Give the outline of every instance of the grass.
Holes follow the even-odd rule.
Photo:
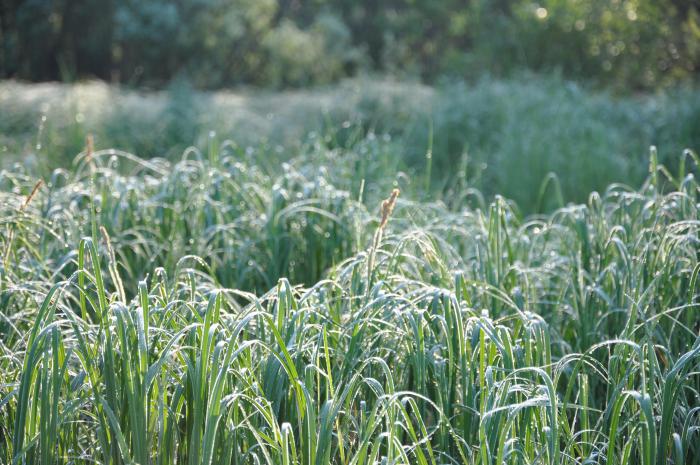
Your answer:
[[[591,191],[603,192],[610,183],[626,182],[629,186],[638,186],[645,180],[648,146],[659,146],[659,160],[676,174],[681,153],[686,148],[700,148],[700,97],[696,88],[676,89],[653,95],[616,95],[583,87],[554,77],[525,75],[513,80],[482,79],[474,83],[452,82],[433,88],[415,84],[368,78],[346,81],[337,86],[281,93],[246,91],[199,92],[180,82],[164,92],[135,91],[94,82],[70,85],[50,84],[32,85],[9,81],[0,84],[0,163],[18,159],[35,164],[35,171],[47,177],[55,167],[69,168],[75,155],[82,149],[86,135],[94,134],[97,149],[115,147],[146,157],[164,157],[176,162],[184,150],[193,144],[206,153],[212,130],[219,140],[232,140],[240,148],[268,146],[268,164],[280,163],[308,152],[310,146],[321,144],[329,150],[351,148],[370,134],[392,138],[384,147],[399,168],[417,182],[429,186],[432,197],[450,202],[465,183],[482,191],[489,199],[498,194],[514,200],[527,213],[551,211],[569,202],[584,203]],[[562,203],[552,194],[560,190]],[[548,195],[539,195],[545,184]]]
[[[17,165],[0,173],[0,252],[0,462],[11,464],[101,463],[110,464],[450,464],[700,464],[700,398],[700,264],[698,158],[689,150],[670,172],[651,152],[647,179],[637,189],[619,183],[546,214],[524,215],[515,202],[496,196],[492,201],[459,179],[445,189],[444,201],[428,201],[423,173],[403,173],[396,140],[361,134],[341,143],[336,139],[314,138],[285,163],[273,163],[276,149],[264,144],[250,150],[212,138],[202,150],[189,150],[179,159],[142,159],[123,151],[85,149],[69,169],[57,170],[40,185],[34,169]]]

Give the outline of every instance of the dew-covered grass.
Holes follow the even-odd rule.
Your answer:
[[[311,144],[284,163],[269,163],[273,149],[263,144],[250,150],[211,138],[205,151],[189,150],[178,158],[143,158],[115,150],[94,150],[91,141],[71,165],[41,179],[33,168],[14,164],[0,174],[0,462],[10,464],[431,464],[700,464],[700,271],[698,158],[688,150],[669,172],[651,151],[647,181],[637,187],[614,183],[580,203],[567,203],[547,214],[529,215],[507,198],[484,196],[464,179],[452,183],[438,202],[425,191],[425,173],[405,173],[381,137],[361,137],[349,145]]]

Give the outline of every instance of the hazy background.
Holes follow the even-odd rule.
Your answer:
[[[510,0],[320,0],[300,1],[278,0],[0,0],[0,155],[4,164],[20,161],[46,173],[58,166],[68,166],[92,133],[98,148],[120,148],[144,157],[178,158],[189,145],[205,151],[212,140],[231,140],[245,155],[256,149],[268,163],[291,159],[317,146],[353,150],[374,137],[388,155],[400,161],[396,168],[416,177],[429,170],[431,192],[439,196],[460,180],[491,195],[499,193],[515,199],[527,210],[542,208],[539,195],[553,173],[565,200],[584,201],[591,190],[602,190],[615,181],[637,186],[647,173],[649,145],[658,145],[660,160],[674,170],[684,148],[700,148],[700,95],[696,84],[700,62],[700,0]]]
[[[357,0],[122,0],[1,0],[0,5],[0,76],[34,81],[96,78],[132,85],[162,86],[174,77],[185,77],[198,87],[214,88],[241,84],[278,87],[320,84],[369,71],[419,78],[433,82],[443,77],[472,78],[485,74],[505,77],[520,69],[560,72],[563,76],[612,86],[625,91],[648,90],[696,77],[700,60],[700,2],[696,0]]]

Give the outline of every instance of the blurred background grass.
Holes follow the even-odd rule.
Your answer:
[[[346,2],[339,0],[127,0],[0,0],[0,149],[0,167],[21,161],[46,174],[55,167],[67,167],[84,146],[86,134],[93,134],[98,148],[118,148],[144,156],[177,159],[189,145],[206,151],[212,133],[218,141],[229,140],[244,149],[265,151],[268,163],[288,160],[320,144],[327,148],[360,149],[364,140],[376,137],[391,166],[406,172],[435,198],[449,199],[459,188],[476,187],[488,195],[499,193],[516,200],[525,211],[548,210],[562,201],[583,201],[591,190],[601,190],[614,181],[637,186],[646,174],[649,145],[658,145],[661,162],[674,169],[683,149],[700,147],[700,93],[696,87],[700,57],[700,0],[619,0],[584,2],[577,0],[387,0]],[[543,188],[560,190],[562,195],[540,195]]]
[[[529,74],[516,78],[495,80],[484,78],[470,84],[457,81],[436,86],[360,77],[313,89],[272,92],[264,90],[198,91],[182,80],[161,91],[141,92],[94,81],[77,84],[2,82],[0,86],[0,106],[5,110],[0,118],[0,148],[5,166],[20,161],[47,175],[54,168],[68,165],[83,148],[87,134],[93,134],[97,148],[118,148],[144,156],[177,159],[190,144],[205,152],[212,136],[220,141],[229,140],[244,150],[266,152],[266,163],[278,163],[300,155],[318,145],[328,149],[360,150],[367,138],[376,138],[383,157],[396,159],[388,164],[411,175],[414,182],[423,182],[427,168],[426,152],[432,146],[430,193],[440,197],[460,186],[476,187],[487,195],[500,194],[516,200],[527,212],[558,207],[556,196],[547,195],[547,204],[540,199],[540,191],[550,171],[556,174],[565,201],[584,201],[591,190],[601,190],[614,181],[637,186],[646,176],[649,145],[659,145],[661,161],[673,170],[685,147],[700,147],[700,93],[688,86],[650,94],[614,95],[609,91],[592,89],[560,78]],[[384,174],[393,179],[395,171]]]

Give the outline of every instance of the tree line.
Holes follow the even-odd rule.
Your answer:
[[[242,85],[282,87],[327,83],[362,71],[414,76],[429,81],[446,76],[465,78],[486,74],[503,76],[524,69],[561,74],[631,90],[649,89],[696,77],[700,66],[700,0],[305,0],[0,0],[0,77],[38,81],[98,78],[131,85],[160,86],[180,76],[203,88]]]

